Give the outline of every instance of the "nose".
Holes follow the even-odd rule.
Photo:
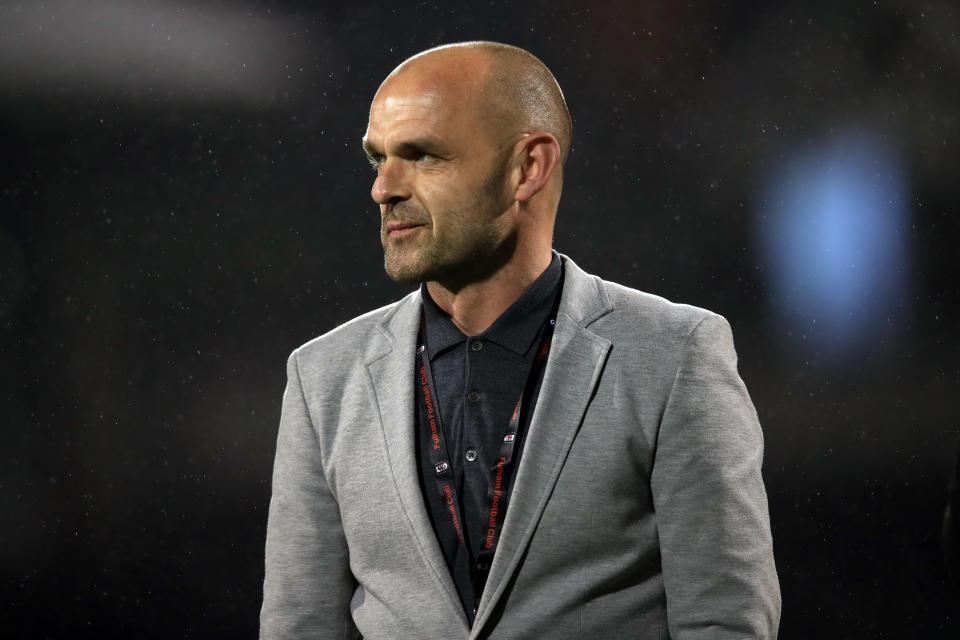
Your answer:
[[[374,201],[381,205],[393,204],[407,199],[411,196],[401,163],[392,158],[381,163],[371,190],[371,195]]]

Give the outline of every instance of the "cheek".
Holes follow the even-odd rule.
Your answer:
[[[463,167],[458,170],[454,169],[447,171],[423,174],[418,180],[416,189],[421,200],[431,212],[434,208],[444,210],[461,208],[470,206],[482,197],[484,189],[489,187],[484,179],[485,174],[478,169],[474,169],[470,167]]]
[[[463,191],[447,181],[433,181],[423,180],[417,186],[414,193],[419,205],[430,217],[435,226],[443,224],[446,212],[457,208],[463,200]]]

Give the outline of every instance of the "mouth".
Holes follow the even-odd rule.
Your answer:
[[[406,222],[390,222],[387,226],[388,235],[391,237],[401,237],[412,234],[418,229],[424,226],[422,224]]]

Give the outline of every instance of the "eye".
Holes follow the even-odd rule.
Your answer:
[[[371,166],[375,171],[379,171],[383,164],[383,156],[379,154],[368,154],[367,158]]]

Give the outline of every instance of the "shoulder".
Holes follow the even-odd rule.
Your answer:
[[[374,340],[385,332],[393,316],[409,305],[419,306],[419,291],[414,291],[399,300],[356,317],[317,337],[296,348],[291,355],[291,359],[297,359],[300,363],[309,362],[324,362],[331,363],[342,361],[354,363],[364,355]]]
[[[580,318],[581,324],[590,332],[612,343],[622,355],[651,364],[658,362],[666,365],[677,360],[688,344],[695,348],[731,342],[729,325],[723,317],[706,309],[688,304],[674,302],[658,295],[642,291],[586,273],[567,258],[565,264],[569,282],[565,284],[564,295],[568,297],[567,309],[574,318]]]
[[[681,357],[684,351],[733,353],[731,328],[723,316],[706,309],[691,305],[673,302],[662,297],[627,287],[616,283],[601,281],[611,300],[612,311],[600,321],[606,328],[622,338],[627,335],[646,352],[657,352],[665,359],[674,360]]]
[[[566,281],[564,287],[564,300],[561,306],[595,333],[617,335],[629,334],[637,337],[658,340],[686,339],[700,324],[715,322],[727,324],[722,317],[708,310],[692,305],[674,302],[658,295],[638,290],[585,272],[564,255]]]
[[[600,281],[611,302],[613,315],[625,318],[634,318],[633,322],[644,323],[650,330],[687,335],[708,317],[722,317],[706,309],[691,305],[672,301],[660,296],[601,279]]]

